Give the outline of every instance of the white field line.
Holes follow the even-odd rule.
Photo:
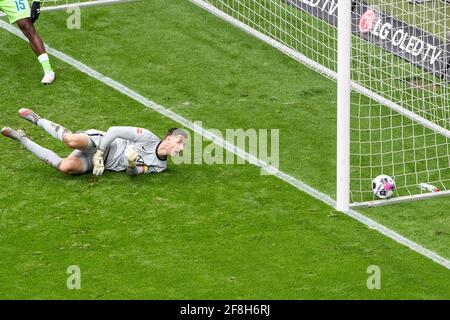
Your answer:
[[[44,7],[43,6],[42,11],[50,11],[63,10],[73,8],[79,8],[95,6],[106,5],[121,3],[130,2],[141,1],[139,0],[95,0],[93,1],[88,1],[84,2],[59,5]]]
[[[272,173],[277,177],[287,183],[334,208],[336,207],[336,201],[327,195],[313,188],[301,181],[283,172],[248,153],[211,132],[194,124],[193,122],[162,106],[157,104],[122,84],[100,73],[86,65],[59,51],[50,47],[46,46],[48,53],[53,56],[65,62],[80,71],[110,87],[149,108],[167,117],[200,135],[212,141],[216,144],[244,159],[250,163]],[[382,234],[439,264],[444,267],[450,270],[450,261],[440,256],[436,253],[406,238],[392,230],[353,210],[349,210],[346,215],[362,223],[371,229],[375,230]],[[27,40],[18,29],[0,20],[0,27],[12,33],[25,40]]]
[[[64,4],[51,6],[45,6],[45,2],[43,2],[43,5],[40,12],[51,11],[64,10],[74,8],[79,8],[95,6],[114,4],[121,3],[130,2],[141,1],[139,0],[92,0],[94,1],[89,1],[77,3]],[[0,12],[0,17],[5,16],[4,12]]]

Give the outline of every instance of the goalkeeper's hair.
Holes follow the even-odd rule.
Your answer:
[[[180,135],[187,139],[187,137],[188,137],[186,132],[178,128],[172,128],[168,130],[164,137],[164,139],[165,139],[170,136],[176,136]]]

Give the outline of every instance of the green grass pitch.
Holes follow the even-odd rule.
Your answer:
[[[259,168],[249,165],[172,165],[165,174],[131,178],[121,173],[107,173],[98,179],[90,175],[70,177],[54,171],[14,142],[0,138],[0,171],[0,298],[5,299],[324,299],[449,299],[450,285],[449,270],[349,218],[272,176],[261,176]],[[188,119],[202,121],[206,128],[270,128],[280,129],[280,150],[281,170],[334,197],[335,173],[335,84],[262,43],[205,12],[186,0],[153,0],[82,9],[82,30],[66,30],[66,11],[43,13],[38,24],[39,31],[47,43]],[[113,125],[145,126],[159,135],[176,124],[58,60],[51,59],[59,77],[53,86],[40,87],[41,70],[26,43],[0,28],[1,79],[0,124],[24,129],[35,141],[64,155],[71,151],[16,115],[21,106],[31,106],[38,113],[73,130],[95,128],[104,130]],[[450,254],[450,218],[446,209],[449,200],[445,198],[360,211],[366,215],[447,258]],[[79,265],[81,270],[81,290],[68,290],[66,269],[71,265]],[[369,265],[378,265],[382,273],[380,290],[369,290],[366,285]]]

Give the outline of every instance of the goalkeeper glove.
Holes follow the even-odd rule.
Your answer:
[[[132,169],[133,169],[136,167],[138,158],[139,156],[136,148],[132,145],[131,145],[127,147],[125,151],[125,155],[128,161],[128,167]]]
[[[94,167],[93,172],[94,175],[99,176],[103,174],[105,167],[104,169],[103,151],[99,150],[97,150],[97,151],[93,156],[92,160],[93,160]]]
[[[31,16],[30,16],[32,23],[35,23],[36,20],[38,20],[40,13],[40,5],[41,7],[40,1],[34,1],[32,2],[31,11]]]

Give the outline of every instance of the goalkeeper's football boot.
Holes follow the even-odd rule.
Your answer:
[[[3,135],[6,137],[11,138],[11,139],[20,141],[22,138],[26,136],[26,135],[23,131],[19,130],[15,130],[11,128],[7,127],[4,127],[1,131],[2,135]]]
[[[37,125],[37,123],[41,118],[41,117],[31,110],[26,108],[22,108],[18,111],[20,116],[20,117],[31,122],[36,125]]]

